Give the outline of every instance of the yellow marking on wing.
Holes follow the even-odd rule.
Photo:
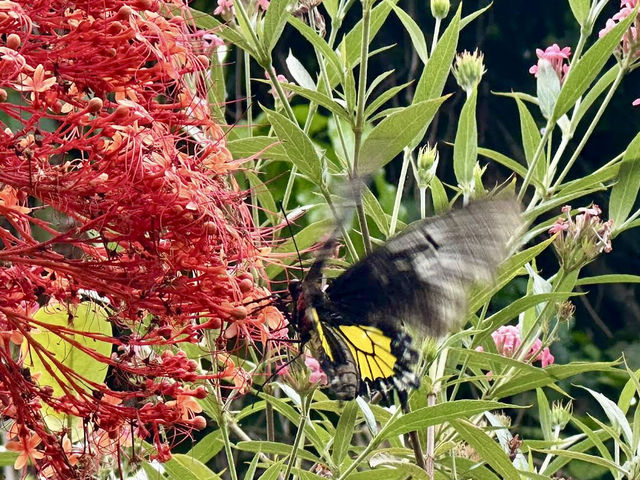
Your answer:
[[[334,361],[333,353],[327,341],[322,324],[320,320],[316,309],[311,307],[310,309],[313,322],[314,322],[317,333],[321,343],[322,348],[330,361]]]
[[[361,378],[373,380],[380,378],[388,378],[394,375],[394,369],[397,359],[391,352],[391,338],[387,336],[379,329],[371,326],[349,325],[343,325],[338,327],[343,335],[347,340],[346,342],[360,370]]]

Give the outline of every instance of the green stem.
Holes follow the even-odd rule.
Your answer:
[[[407,174],[410,161],[411,152],[406,148],[404,152],[402,165],[395,198],[389,229],[389,236],[393,236],[396,229],[400,206]]]
[[[422,187],[419,189],[420,195],[420,205],[421,219],[427,218],[426,217],[426,191],[427,191],[426,187]]]
[[[438,41],[439,33],[440,28],[442,19],[438,18],[435,18],[435,23],[432,42],[430,55],[432,55],[434,51]]]
[[[580,142],[567,164],[551,188],[550,193],[551,195],[555,192],[566,176],[579,156],[594,130],[607,107],[626,72],[628,65],[628,59],[626,59],[624,64],[621,67],[614,81],[609,89],[605,98],[600,104],[597,112]]]
[[[402,410],[398,408],[392,415],[387,422],[371,440],[358,456],[345,470],[336,480],[345,480],[361,463],[365,461],[372,451],[376,449],[377,447],[384,439],[383,435],[386,434],[386,430],[391,426],[394,421],[399,415]]]
[[[308,393],[302,400],[302,410],[298,427],[292,448],[291,454],[289,458],[283,479],[288,480],[293,466],[296,460],[298,451],[304,437],[304,428],[306,424],[313,395]]]
[[[536,168],[538,162],[539,162],[554,125],[556,123],[549,120],[546,125],[544,133],[537,147],[530,165],[528,169],[519,193],[518,199],[521,203],[526,193],[527,188],[531,182],[533,174]]]
[[[358,85],[358,93],[354,130],[354,152],[350,177],[354,178],[358,176],[358,168],[362,138],[364,130],[364,116],[366,97],[366,91],[368,67],[368,57],[370,37],[370,16],[371,4],[370,0],[363,0],[362,3],[363,12],[362,17],[362,29],[359,78]],[[360,191],[356,192],[356,204],[357,214],[360,225],[365,251],[368,255],[372,250],[371,241],[366,218],[362,204]]]
[[[321,186],[321,191],[325,200],[330,208],[334,217],[335,218],[340,230],[346,246],[353,261],[357,261],[358,257],[357,251],[352,241],[349,236],[344,224],[344,220],[340,217],[331,198],[330,192],[325,188]]]

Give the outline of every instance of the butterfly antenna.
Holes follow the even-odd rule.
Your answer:
[[[291,224],[285,211],[282,202],[279,202],[280,209],[283,215],[289,231],[291,239],[295,249],[298,259],[299,265],[302,272],[303,267],[302,262],[301,255],[296,242],[294,233],[293,232]]]

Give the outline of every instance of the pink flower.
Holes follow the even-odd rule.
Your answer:
[[[309,381],[313,384],[317,384],[318,383],[322,385],[327,383],[327,377],[324,371],[322,370],[318,360],[308,355],[305,359],[305,363],[311,372],[309,377]]]
[[[257,1],[259,8],[263,10],[264,11],[266,11],[269,6],[270,3],[269,0],[257,0]]]
[[[565,47],[561,49],[557,44],[553,44],[552,46],[548,47],[544,51],[541,49],[536,49],[536,54],[539,60],[545,60],[551,63],[559,78],[562,82],[566,76],[569,68],[568,64],[564,64],[565,60],[568,60],[571,54],[571,50],[570,47]],[[538,63],[530,68],[529,72],[537,77],[538,75]]]
[[[218,5],[214,11],[214,15],[224,15],[228,13],[229,13],[234,16],[233,1],[234,0],[217,0],[217,5]]]
[[[512,325],[506,325],[499,328],[491,335],[494,341],[498,353],[506,357],[513,357],[522,345],[519,328]],[[537,338],[529,349],[524,359],[526,361],[541,361],[542,368],[554,363],[554,358],[548,347],[542,348],[542,341]]]

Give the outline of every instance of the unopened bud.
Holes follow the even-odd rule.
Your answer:
[[[551,422],[553,428],[558,428],[559,430],[563,430],[571,419],[572,417],[573,406],[570,401],[564,405],[560,402],[554,402],[551,409]]]
[[[437,19],[441,20],[447,17],[450,7],[450,0],[431,0],[430,4],[432,16]]]
[[[431,182],[435,176],[439,160],[439,154],[435,146],[426,145],[420,148],[418,154],[415,175],[419,188],[426,188]]]
[[[466,91],[469,96],[473,88],[477,86],[486,71],[484,67],[483,54],[476,49],[473,53],[466,51],[456,57],[455,64],[453,68],[453,74],[459,86]]]

